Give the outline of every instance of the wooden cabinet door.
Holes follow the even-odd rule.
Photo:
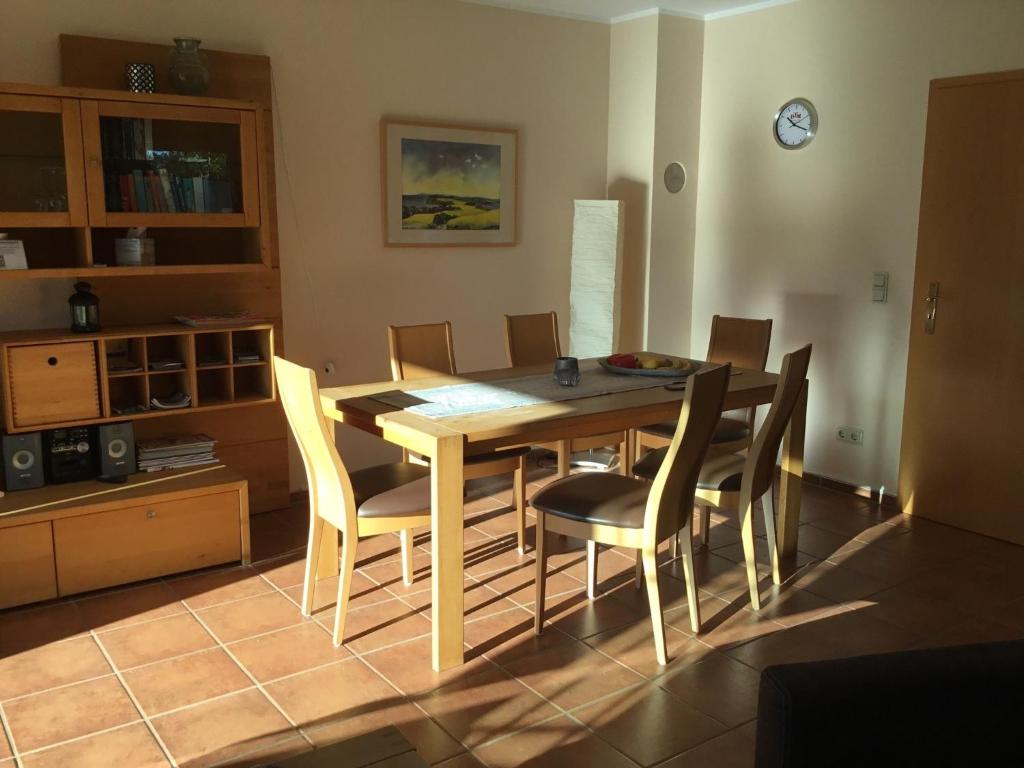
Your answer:
[[[259,227],[261,218],[259,171],[255,112],[237,109],[88,100],[81,102],[90,224],[99,227]]]
[[[242,559],[239,492],[229,491],[56,520],[53,524],[58,580],[61,596]]]
[[[930,93],[902,440],[899,496],[905,512],[1024,545],[1024,397],[1024,304],[1019,295],[1024,279],[1024,71],[933,82]],[[934,323],[929,329],[928,312],[934,311]]]
[[[52,531],[50,522],[32,524],[0,529],[0,609],[50,599],[57,597],[57,584],[55,575]]]
[[[0,197],[0,228],[57,227],[81,227],[87,224],[85,189],[83,174],[83,152],[79,100],[16,94],[0,94]]]
[[[7,349],[11,421],[15,429],[94,419],[101,416],[95,341],[13,346]]]

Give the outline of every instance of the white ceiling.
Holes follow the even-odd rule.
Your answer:
[[[603,22],[614,22],[659,12],[701,19],[711,19],[754,11],[795,1],[791,0],[463,0],[467,2],[510,8],[517,10]]]

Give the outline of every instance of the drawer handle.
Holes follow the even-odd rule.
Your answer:
[[[47,361],[48,365],[52,366],[56,366],[58,363],[58,359],[54,356],[50,356]]]
[[[156,511],[151,509],[146,511],[146,518],[149,519],[154,519],[156,516]]]

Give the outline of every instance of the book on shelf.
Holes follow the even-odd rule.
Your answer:
[[[104,188],[107,210],[112,212],[235,213],[235,192],[230,177],[229,157],[224,152],[213,152],[155,149],[152,119],[102,117],[101,122],[101,141],[104,164]]]
[[[173,318],[175,322],[195,328],[212,328],[228,326],[254,324],[268,322],[266,318],[259,317],[249,312],[239,312],[235,313],[213,314],[192,314],[178,315]]]
[[[216,442],[214,438],[204,433],[194,433],[175,436],[149,439],[137,442],[137,451],[140,458],[148,458],[174,456],[198,452],[200,453],[211,452]]]
[[[214,453],[215,440],[208,435],[200,433],[140,441],[137,445],[138,468],[148,472],[217,463]]]
[[[212,453],[206,456],[184,459],[174,459],[166,461],[142,462],[137,463],[139,471],[153,472],[201,466],[220,463]]]
[[[153,396],[150,400],[150,408],[157,410],[172,410],[188,408],[192,402],[192,398],[188,393],[177,392],[170,395],[162,397]]]

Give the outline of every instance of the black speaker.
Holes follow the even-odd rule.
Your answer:
[[[98,450],[98,463],[99,475],[105,478],[120,477],[134,473],[136,469],[136,461],[134,433],[131,421],[111,424],[99,425],[96,429],[96,437],[95,444]]]
[[[43,455],[47,482],[56,484],[88,480],[95,477],[93,441],[89,427],[71,427],[44,431],[43,436]]]
[[[41,432],[2,436],[2,451],[4,466],[4,483],[6,492],[42,487],[44,482]]]

